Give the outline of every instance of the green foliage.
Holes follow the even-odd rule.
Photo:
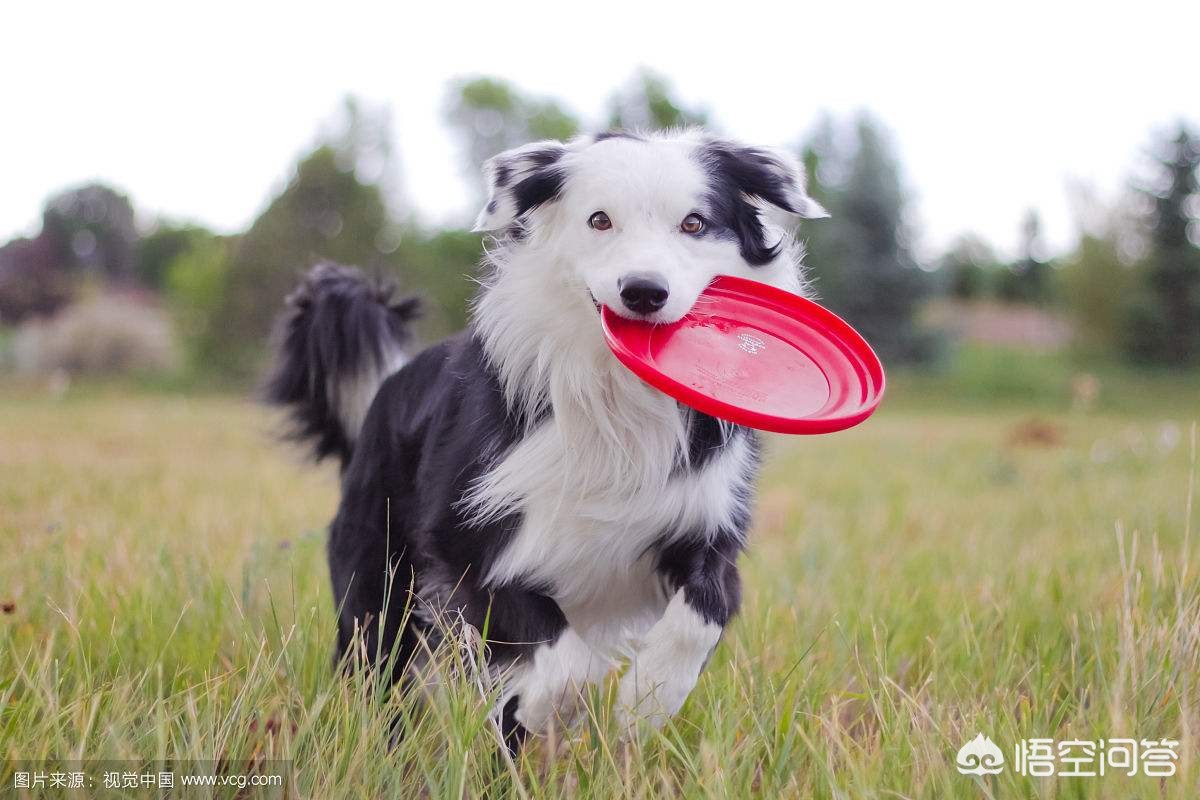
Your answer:
[[[806,260],[819,297],[861,331],[887,362],[917,362],[930,360],[937,352],[938,336],[920,327],[915,316],[922,302],[933,290],[933,280],[919,268],[909,246],[910,236],[905,216],[907,199],[900,180],[899,168],[885,133],[876,121],[863,114],[855,122],[852,146],[842,146],[831,121],[822,123],[803,155],[810,170],[810,191],[830,212],[832,218],[812,223],[803,229],[809,254]]]
[[[673,97],[673,88],[665,77],[644,68],[636,74],[628,84],[610,99],[608,125],[611,130],[656,131],[707,125],[709,121],[708,111],[699,108],[691,109],[685,107]]]
[[[106,280],[125,281],[132,279],[134,271],[134,253],[138,238],[133,209],[127,196],[104,184],[88,184],[59,194],[49,200],[44,210],[41,236],[52,242],[61,269]]]
[[[550,99],[527,97],[510,83],[490,76],[458,80],[450,85],[445,118],[462,145],[469,179],[473,182],[481,199],[487,194],[482,182],[481,167],[485,161],[500,152],[534,141],[545,139],[566,140],[578,133],[580,126],[573,114],[558,102]]]
[[[1004,302],[1044,305],[1050,301],[1053,284],[1052,266],[1048,262],[1036,261],[1019,261],[1013,264],[1000,266],[995,276],[995,296]]]
[[[429,234],[413,229],[402,240],[396,255],[400,284],[408,291],[414,291],[422,297],[423,315],[418,327],[423,340],[435,341],[466,326],[469,302],[477,287],[476,280],[482,253],[482,236],[469,231],[448,229]]]
[[[1053,284],[1052,265],[1041,255],[1041,221],[1036,211],[1029,210],[1022,225],[1021,253],[1017,260],[1000,271],[996,285],[996,294],[1000,300],[1040,305],[1049,304],[1053,294]]]
[[[423,339],[434,340],[465,325],[481,250],[480,236],[454,228],[426,230],[399,213],[389,109],[368,109],[349,97],[333,129],[299,162],[289,182],[244,235],[222,241],[199,227],[162,222],[139,239],[129,198],[109,187],[94,183],[64,191],[47,203],[40,235],[0,246],[0,324],[51,315],[79,296],[81,284],[137,284],[167,294],[192,364],[244,380],[258,373],[270,325],[299,273],[323,257],[397,277],[404,290],[424,297],[427,315],[418,328]],[[1074,318],[1082,348],[1092,353],[1118,347],[1142,363],[1200,364],[1200,261],[1197,178],[1200,144],[1186,128],[1161,146],[1160,177],[1146,192],[1149,253],[1130,257],[1130,211],[1114,212],[1104,224],[1085,228],[1077,249],[1058,266],[1045,258],[1037,213],[1025,216],[1019,256],[1005,263],[978,237],[962,237],[940,258],[935,276],[919,270],[911,245],[906,193],[889,139],[877,122],[864,114],[849,125],[825,117],[809,138],[803,153],[813,196],[832,212],[832,218],[803,225],[808,271],[820,298],[863,330],[889,363],[926,362],[941,350],[941,336],[921,326],[919,308],[937,291],[961,300],[992,298],[1021,304],[1062,304]],[[537,139],[568,139],[582,129],[579,120],[557,99],[531,96],[498,77],[472,77],[450,85],[445,118],[461,142],[469,175],[482,196],[479,165],[496,153]],[[610,97],[606,120],[612,127],[657,130],[707,124],[708,111],[681,103],[666,77],[641,69]]]
[[[1071,350],[1046,353],[1012,347],[964,342],[953,346],[953,358],[941,360],[932,368],[892,370],[888,376],[888,403],[919,411],[959,409],[981,414],[998,412],[1006,407],[1021,406],[1031,412],[1063,412],[1084,407],[1097,412],[1142,415],[1152,418],[1177,417],[1185,422],[1195,416],[1194,397],[1200,396],[1200,371],[1138,368],[1114,358],[1111,352]]]
[[[216,318],[228,290],[230,255],[236,240],[193,230],[186,238],[186,246],[166,266],[163,281],[163,290],[176,325],[177,334],[191,370],[203,372],[219,367],[223,338],[215,330]]]
[[[572,138],[579,132],[579,123],[573,115],[554,100],[530,101],[527,107],[527,122],[530,141],[546,139],[565,140]]]
[[[151,231],[140,238],[135,249],[134,271],[139,282],[145,287],[156,290],[164,290],[170,264],[186,252],[203,244],[204,240],[212,238],[212,233],[199,226],[193,225],[179,225],[159,220]]]
[[[384,193],[389,157],[385,115],[367,113],[348,100],[345,128],[301,159],[289,183],[242,236],[223,240],[198,229],[162,228],[144,241],[143,273],[147,278],[165,270],[165,287],[191,364],[196,371],[244,381],[260,373],[272,323],[301,272],[319,260],[327,259],[360,267],[371,273],[396,276],[403,291],[421,295],[427,312],[419,328],[424,338],[434,340],[462,328],[481,252],[480,235],[454,229],[427,233],[414,225],[399,225],[389,211]],[[554,125],[550,115],[537,124]]]
[[[1134,270],[1122,257],[1117,232],[1113,227],[1095,232],[1083,232],[1074,254],[1067,258],[1059,274],[1060,287],[1059,292],[1074,323],[1077,343],[1083,349],[1096,352],[1110,352],[1116,349],[1129,295],[1133,286]]]
[[[1020,254],[1015,261],[1004,263],[989,245],[978,237],[970,234],[959,237],[938,261],[938,276],[943,288],[950,296],[960,300],[977,300],[994,298],[1003,302],[1047,306],[1057,299],[1060,286],[1055,274],[1055,266],[1043,254],[1040,217],[1031,209],[1023,220]]]
[[[1146,189],[1152,204],[1149,225],[1150,251],[1139,274],[1140,280],[1127,308],[1124,346],[1128,355],[1139,361],[1179,365],[1200,364],[1200,232],[1195,207],[1200,204],[1200,186],[1197,171],[1200,166],[1200,140],[1182,125],[1173,140],[1160,144],[1158,183]]]
[[[370,107],[351,95],[343,99],[342,111],[335,119],[336,126],[326,133],[321,143],[334,149],[338,166],[345,171],[352,171],[360,183],[378,187],[391,212],[397,215],[404,203],[398,163],[395,159],[390,107],[384,106]],[[395,235],[384,241],[381,251],[386,253],[394,243]]]
[[[341,165],[334,147],[321,145],[301,161],[287,186],[237,242],[232,252],[224,292],[209,333],[213,338],[213,352],[221,355],[223,372],[248,377],[257,372],[274,317],[302,271],[322,258],[360,266],[368,270],[380,270],[386,265],[391,223],[379,186],[361,183],[351,165]]]
[[[989,244],[977,236],[971,235],[959,236],[939,262],[939,272],[946,284],[945,289],[953,297],[964,300],[981,299],[992,292],[992,277],[998,268],[998,258]]]
[[[11,324],[32,317],[50,316],[63,308],[78,295],[82,284],[129,283],[134,279],[134,249],[138,238],[132,205],[126,196],[106,185],[93,183],[61,192],[50,199],[44,207],[41,232],[33,239],[17,238],[0,247],[0,323]]]
[[[970,261],[954,261],[949,268],[949,290],[952,296],[961,299],[974,299],[984,296],[988,289],[988,275],[987,268],[978,263]]]

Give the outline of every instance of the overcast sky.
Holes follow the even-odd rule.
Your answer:
[[[822,112],[870,109],[892,130],[925,253],[935,252],[961,232],[975,231],[1006,250],[1015,246],[1021,216],[1031,206],[1042,212],[1052,248],[1069,247],[1076,232],[1067,184],[1088,181],[1105,197],[1114,197],[1143,158],[1153,130],[1165,130],[1182,118],[1200,122],[1200,2],[1076,3],[1057,2],[955,3],[653,3],[409,3],[119,2],[103,3],[11,3],[6,9],[0,60],[0,238],[37,232],[41,203],[56,190],[96,178],[128,192],[140,212],[195,220],[229,233],[244,228],[262,208],[347,92],[392,107],[404,189],[418,214],[428,222],[461,221],[473,214],[457,148],[441,122],[447,80],[465,74],[501,75],[531,93],[559,97],[588,123],[602,120],[606,98],[641,65],[665,74],[686,103],[706,106],[724,133],[759,144],[794,145]]]

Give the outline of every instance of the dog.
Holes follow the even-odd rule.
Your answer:
[[[413,355],[409,332],[417,305],[348,267],[318,264],[289,298],[277,344],[277,365],[266,386],[269,401],[290,410],[294,436],[341,463],[342,499],[329,531],[328,557],[338,614],[338,653],[403,673],[440,634],[438,621],[450,616],[486,635],[489,671],[503,681],[496,717],[504,740],[513,748],[557,719],[569,722],[583,688],[629,662],[618,686],[616,711],[625,727],[643,720],[659,725],[680,709],[740,603],[737,557],[746,544],[760,446],[754,432],[695,411],[648,386],[614,359],[602,336],[600,308],[651,324],[671,324],[690,312],[713,277],[733,274],[804,294],[800,245],[791,233],[799,219],[828,216],[807,193],[803,168],[792,155],[689,131],[654,135],[614,133],[534,143],[496,155],[483,167],[490,194],[473,230],[490,234],[483,259],[484,275],[467,330]]]

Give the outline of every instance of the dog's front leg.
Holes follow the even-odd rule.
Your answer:
[[[536,733],[543,732],[555,720],[564,725],[571,725],[580,705],[581,693],[587,684],[599,682],[613,667],[612,660],[596,652],[569,626],[551,643],[538,646],[532,653],[514,667],[505,684],[506,714],[528,731]]]
[[[660,555],[659,571],[675,590],[662,617],[650,628],[620,682],[617,713],[625,729],[641,718],[659,727],[680,709],[696,683],[704,666],[720,638],[725,625],[736,611],[740,602],[740,583],[735,562],[738,549],[737,542],[732,539],[670,547]]]
[[[503,682],[498,717],[504,741],[514,753],[530,733],[542,733],[555,718],[571,721],[581,689],[588,683],[600,680],[613,666],[612,661],[594,652],[570,625],[558,604],[548,595],[516,586],[505,586],[485,591],[474,590],[460,584],[456,593],[456,602],[466,620],[481,630],[486,630],[494,665],[502,672]]]

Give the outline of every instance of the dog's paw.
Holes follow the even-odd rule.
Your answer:
[[[639,724],[648,725],[656,729],[661,727],[682,708],[695,683],[694,678],[665,675],[631,667],[622,678],[619,685],[615,714],[619,730],[627,737],[632,736]]]
[[[567,728],[578,720],[583,708],[582,692],[588,684],[600,681],[612,666],[612,660],[595,654],[574,631],[567,629],[554,644],[538,648],[530,660],[520,665],[509,675],[506,695],[519,697],[515,719],[530,731],[536,733],[544,732],[552,722]]]
[[[530,732],[536,734],[545,733],[552,723],[561,728],[571,728],[579,719],[583,705],[581,693],[573,685],[554,692],[529,686],[521,692],[514,715],[515,719]]]

